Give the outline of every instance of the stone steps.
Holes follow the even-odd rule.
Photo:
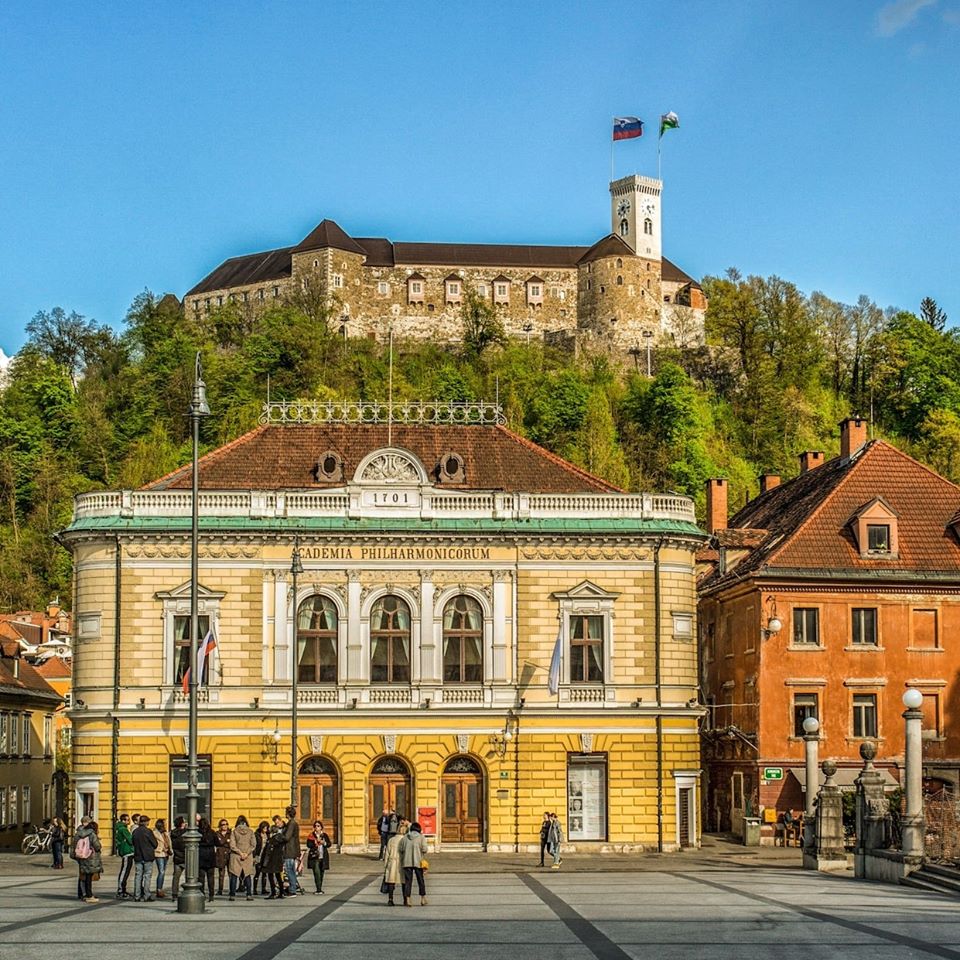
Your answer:
[[[954,897],[960,897],[960,870],[950,868],[937,865],[926,865],[901,880],[901,884],[911,887]]]

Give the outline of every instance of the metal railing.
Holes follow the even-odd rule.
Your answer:
[[[262,424],[384,424],[391,422],[400,425],[492,425],[506,422],[500,405],[481,401],[475,402],[404,402],[283,400],[265,403],[258,421]]]

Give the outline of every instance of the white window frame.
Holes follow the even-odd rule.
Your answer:
[[[614,682],[613,669],[615,602],[620,594],[609,592],[585,579],[568,591],[552,593],[552,598],[557,601],[560,621],[561,653],[561,685],[565,688],[560,699],[569,699],[571,687],[580,688],[598,686],[611,689]],[[579,616],[601,616],[603,620],[603,680],[589,683],[580,682],[572,683],[570,676],[570,619]]]
[[[75,819],[77,823],[84,814],[84,805],[83,799],[86,794],[91,797],[90,814],[95,820],[100,820],[99,813],[100,783],[103,775],[97,774],[78,775],[73,779]]]
[[[44,715],[43,722],[44,756],[50,756],[53,752],[53,717],[49,715]]]
[[[488,288],[486,283],[478,283],[476,287],[476,294],[480,297],[486,298],[489,294]]]
[[[609,830],[610,806],[609,799],[610,785],[609,754],[604,751],[580,754],[568,754],[566,776],[567,810],[567,838],[572,841],[593,842],[602,842],[608,840]],[[572,820],[577,812],[572,809],[575,798],[570,796],[570,784],[571,772],[574,767],[602,769],[602,794],[600,798],[602,820],[599,836],[582,837],[583,830],[577,831],[573,829]],[[581,794],[581,814],[586,814]],[[572,836],[579,832],[582,836]]]
[[[342,289],[344,285],[344,280],[342,274],[335,273],[332,277],[332,285],[334,289]]]
[[[288,620],[288,636],[293,644],[296,613],[304,602],[314,596],[320,596],[330,601],[334,606],[337,617],[336,651],[337,655],[337,678],[333,684],[340,684],[345,681],[348,650],[348,631],[349,619],[347,606],[342,597],[336,590],[308,585],[298,590],[298,596],[294,599],[291,591],[289,595]],[[315,684],[305,681],[298,682],[305,686],[316,687],[332,686],[328,683]],[[297,655],[297,664],[299,664],[299,649]]]
[[[15,784],[8,787],[8,825],[15,826],[18,824],[18,788]]]
[[[20,742],[19,738],[20,734],[20,715],[17,713],[11,713],[9,716],[10,742],[10,754],[16,756],[20,754]]]
[[[389,595],[397,596],[408,605],[410,612],[410,687],[419,684],[421,680],[420,652],[421,648],[421,608],[416,596],[410,589],[395,586],[390,588],[384,586],[370,592],[364,599],[360,609],[360,661],[358,665],[363,682],[370,684],[371,668],[371,636],[370,620],[372,609],[377,600]],[[401,688],[408,686],[405,682],[400,682],[386,685]]]
[[[698,814],[699,806],[698,790],[701,770],[678,770],[672,772],[675,783],[675,831],[677,848],[681,849],[681,838],[680,834],[682,791],[687,788],[691,791],[689,795],[688,822],[691,824],[693,836],[693,846],[698,849],[701,843]]]
[[[437,682],[443,683],[443,615],[448,602],[458,595],[465,595],[476,601],[480,606],[483,619],[482,631],[483,657],[483,678],[482,683],[487,684],[494,681],[494,611],[491,602],[483,592],[476,588],[464,585],[455,585],[443,589],[435,595],[432,624],[435,652],[433,672]],[[451,684],[447,686],[463,687],[465,684]],[[505,611],[501,611],[504,616],[503,630],[505,628]]]
[[[32,716],[29,712],[22,715],[21,742],[21,755],[28,757],[32,755]]]
[[[390,293],[390,284],[386,281],[378,281],[377,286],[377,291],[378,295],[383,296],[388,296]]]
[[[416,280],[412,280],[410,283],[411,294],[418,295],[422,295],[423,291],[423,281]]]
[[[8,752],[9,739],[8,741],[9,719],[9,714],[5,711],[0,713],[0,755],[6,755]]]
[[[162,603],[163,629],[163,670],[162,685],[169,687],[175,686],[176,655],[175,642],[175,618],[179,616],[190,616],[190,582],[188,581],[171,590],[158,592],[154,597]],[[221,601],[227,594],[213,591],[200,584],[198,592],[198,616],[208,616],[216,636],[220,637],[219,622]],[[219,647],[214,650],[208,673],[208,681],[206,685],[213,699],[213,678],[221,676]]]
[[[8,788],[5,786],[0,786],[0,828],[6,827],[7,823],[7,818]]]
[[[21,823],[25,825],[31,822],[32,793],[30,785],[22,785],[20,792],[21,816]]]

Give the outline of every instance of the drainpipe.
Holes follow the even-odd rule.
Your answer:
[[[663,737],[661,683],[661,643],[662,635],[661,612],[660,553],[663,543],[663,537],[657,543],[654,556],[654,605],[655,627],[654,635],[655,645],[655,678],[657,711],[656,720],[657,762],[657,820],[658,852],[663,853]]]
[[[121,542],[118,534],[115,538],[115,598],[114,655],[113,675],[114,681],[112,730],[111,757],[111,810],[112,824],[116,824],[118,817],[119,757],[119,740],[120,724],[117,714],[120,698],[120,663],[122,566],[121,561]],[[114,838],[111,851],[116,855],[115,831],[111,830],[111,834]]]

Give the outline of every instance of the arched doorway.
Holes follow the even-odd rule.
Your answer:
[[[483,843],[483,774],[479,764],[469,756],[462,755],[453,758],[446,763],[441,782],[441,841],[447,843]]]
[[[299,797],[298,818],[302,835],[309,833],[315,820],[321,820],[334,845],[339,843],[339,787],[337,769],[330,760],[322,756],[311,756],[301,765],[298,776]]]
[[[386,756],[377,761],[372,768],[369,778],[368,803],[368,838],[370,843],[379,843],[377,824],[384,808],[395,810],[398,815],[412,820],[411,802],[412,798],[410,771],[404,762],[395,756]]]

